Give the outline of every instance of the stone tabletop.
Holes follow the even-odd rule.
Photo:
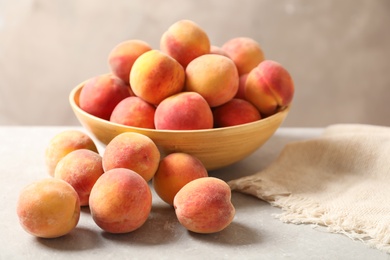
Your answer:
[[[146,223],[139,229],[131,233],[116,235],[103,232],[93,221],[87,208],[83,208],[78,226],[66,236],[55,239],[39,239],[28,234],[19,225],[16,213],[16,204],[20,190],[33,181],[49,177],[44,164],[44,151],[50,139],[62,130],[82,128],[76,127],[32,127],[2,126],[0,130],[0,171],[1,185],[0,194],[2,202],[0,209],[0,259],[97,259],[169,259],[341,259],[390,259],[390,256],[378,250],[370,248],[361,242],[352,240],[344,235],[328,233],[324,228],[307,225],[285,224],[274,216],[282,211],[254,197],[235,192],[232,195],[232,201],[236,209],[236,215],[231,225],[219,233],[204,235],[189,232],[178,223],[172,208],[153,193],[152,211]],[[227,181],[243,176],[253,174],[266,167],[274,160],[286,143],[293,141],[311,138],[320,135],[322,128],[285,128],[281,127],[265,145],[247,158],[231,166],[211,172],[208,174]],[[102,153],[103,147],[98,147]]]

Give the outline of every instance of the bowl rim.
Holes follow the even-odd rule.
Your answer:
[[[153,133],[198,133],[223,132],[230,129],[234,129],[241,128],[245,126],[255,125],[260,123],[260,122],[265,124],[270,121],[274,120],[277,117],[282,113],[284,114],[289,112],[291,105],[286,106],[281,108],[274,114],[256,121],[238,125],[225,127],[213,128],[207,129],[185,130],[163,130],[130,126],[112,122],[108,120],[103,119],[93,115],[86,112],[80,108],[78,102],[76,102],[76,94],[81,91],[85,84],[89,80],[85,80],[72,89],[69,95],[69,100],[70,104],[73,109],[77,110],[77,112],[83,114],[84,116],[92,118],[100,123],[123,128],[126,129],[140,131],[147,131]]]

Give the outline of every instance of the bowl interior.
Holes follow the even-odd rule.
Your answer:
[[[70,105],[77,118],[84,128],[103,144],[106,145],[116,136],[125,132],[135,132],[143,134],[149,137],[155,142],[163,156],[173,152],[183,152],[191,154],[199,158],[208,170],[212,170],[224,167],[239,161],[243,159],[252,153],[264,144],[274,133],[282,123],[286,117],[290,108],[288,107],[277,113],[271,116],[258,121],[237,126],[218,128],[203,130],[189,130],[183,131],[147,129],[127,126],[110,122],[91,115],[82,110],[79,106],[79,96],[84,83],[81,83],[71,91],[69,98]]]

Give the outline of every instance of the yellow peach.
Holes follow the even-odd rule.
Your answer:
[[[80,92],[79,101],[79,105],[81,109],[90,114],[97,117],[107,120],[109,120],[111,114],[113,110],[118,103],[125,98],[130,96],[132,92],[131,91],[130,86],[117,77],[111,74],[106,74],[102,75],[96,76],[86,81],[83,87]]]
[[[214,124],[215,127],[225,127],[238,125],[253,122],[261,119],[261,115],[257,108],[249,102],[245,100],[241,99],[234,98],[228,102],[218,107],[213,110]]]
[[[227,183],[220,179],[213,177],[203,177],[191,181],[181,188],[174,198],[174,206],[176,215],[180,223],[189,230],[198,233],[213,233],[221,231],[231,224],[235,215],[235,209],[231,201],[231,190]]]
[[[193,91],[198,93],[204,97],[208,103],[210,107],[213,107],[221,105],[227,102],[235,96],[238,90],[239,84],[239,77],[236,66],[232,60],[222,55],[214,54],[207,54],[199,57],[190,62],[187,67],[185,72],[186,74],[185,91]]]
[[[45,151],[45,161],[48,171],[51,176],[54,176],[54,172],[56,167],[58,163],[64,156],[73,151],[79,149],[88,149],[95,152],[98,152],[97,148],[92,138],[83,132],[78,130],[65,130],[55,135],[50,141]]]
[[[158,167],[161,155],[156,145],[148,136],[133,132],[126,132],[118,135],[108,143],[104,152],[102,160],[103,164],[103,169],[106,171],[116,168],[126,168],[135,171],[147,181],[152,179]]]
[[[160,40],[160,49],[165,53],[169,55],[178,61],[184,68],[194,59],[202,55],[210,53],[210,42],[209,38],[207,34],[199,25],[194,22],[190,20],[180,20],[170,26],[166,32],[165,31]]]
[[[108,59],[108,63],[112,73],[122,80],[126,83],[129,83],[129,77],[131,69],[136,59],[142,54],[153,49],[150,45],[144,41],[136,39],[131,39],[133,40],[128,40],[121,42],[114,47],[109,54]]]
[[[158,105],[162,100],[172,95],[181,92],[184,86],[185,76],[183,67],[174,59],[166,54],[158,50],[151,50],[141,55],[134,63],[130,75],[130,83],[133,93],[147,102],[154,105]]]
[[[292,101],[294,93],[294,83],[292,78],[288,71],[279,63],[271,60],[265,60],[253,69],[248,75],[245,85],[245,99],[249,101],[256,106],[263,116],[268,116],[274,114],[280,109],[289,105]]]
[[[46,238],[56,238],[67,234],[75,228],[78,223],[80,215],[80,204],[78,194],[71,185],[63,180],[52,178],[47,178],[32,183],[25,187],[20,193],[17,204],[17,214],[21,225],[25,231],[37,237]]]
[[[209,129],[213,128],[213,117],[211,109],[205,99],[199,94],[195,92],[183,92],[169,97],[164,100],[157,106],[155,114],[155,128],[161,130],[188,130]]]
[[[132,170],[121,168],[117,168],[105,172],[96,182],[91,191],[89,201],[89,205],[94,222],[102,229],[110,233],[126,233],[131,232],[141,227],[147,220],[151,210],[152,204],[152,195],[149,187],[146,181],[138,174]]]
[[[93,186],[99,177],[104,173],[102,165],[102,160],[101,156],[97,153],[90,150],[84,149],[79,149],[69,153],[59,161],[55,170],[54,177],[61,179],[69,183],[76,191],[80,199],[80,206],[87,206],[88,204],[90,192]]]
[[[240,76],[248,73],[261,62],[264,60],[264,54],[258,42],[251,38],[247,37],[237,37],[232,39],[231,39],[222,45],[221,49],[228,54],[229,57],[233,60],[237,67]]]
[[[133,96],[126,98],[119,103],[114,109],[110,117],[110,121],[116,123],[129,126],[145,128],[153,129],[155,128],[154,123],[154,117],[156,108],[142,99],[136,96]]]
[[[184,185],[193,180],[199,178],[208,176],[208,172],[202,163],[199,159],[189,154],[183,153],[177,152],[179,153],[172,153],[163,158],[160,162],[159,167],[156,173],[153,178],[153,185],[154,189],[160,198],[168,204],[173,205],[173,200],[176,194]]]

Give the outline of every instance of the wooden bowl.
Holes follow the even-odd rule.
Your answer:
[[[149,137],[155,142],[163,156],[173,152],[183,152],[191,154],[200,159],[208,170],[212,170],[224,167],[239,161],[243,159],[255,151],[265,143],[275,132],[285,119],[289,111],[289,107],[271,116],[258,121],[237,126],[210,129],[206,130],[187,130],[183,131],[173,130],[160,130],[132,127],[114,123],[99,118],[85,112],[79,106],[79,98],[80,92],[85,82],[83,82],[73,89],[70,94],[69,99],[71,107],[82,126],[104,145],[106,145],[116,136],[124,132],[135,132],[143,134]]]

